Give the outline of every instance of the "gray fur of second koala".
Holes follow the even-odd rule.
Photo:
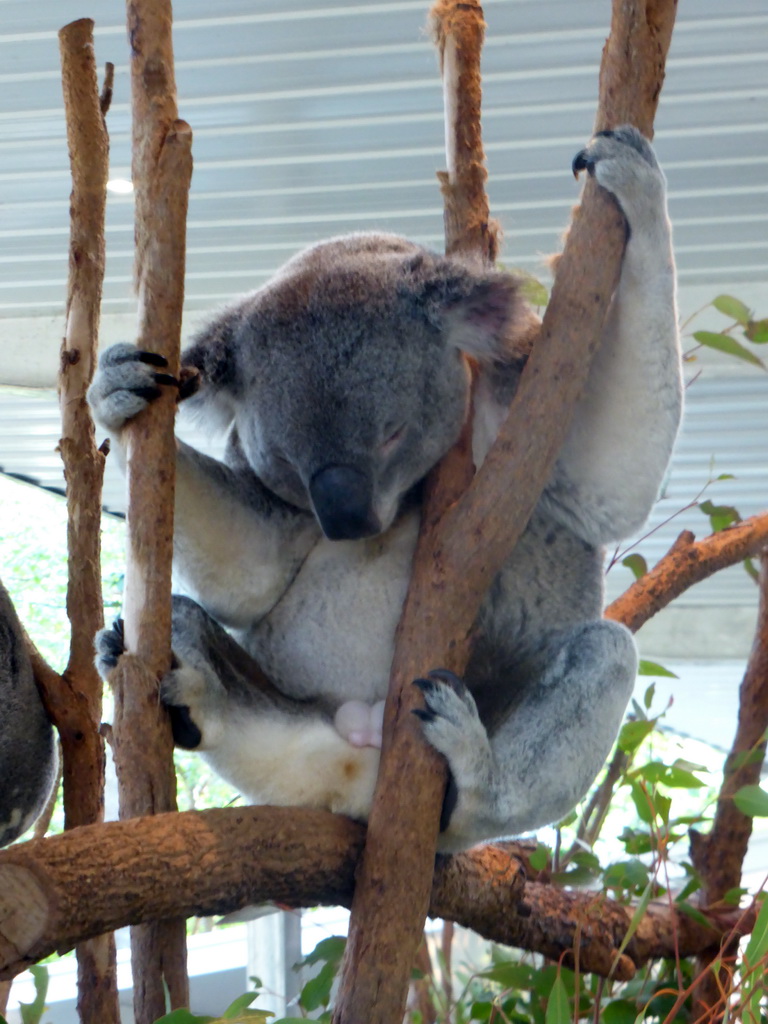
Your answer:
[[[371,234],[332,239],[295,256],[264,288],[227,308],[196,336],[183,359],[199,369],[203,386],[189,404],[231,431],[223,464],[178,443],[175,570],[179,584],[198,604],[176,601],[174,647],[181,664],[164,684],[167,703],[188,708],[202,735],[201,750],[221,773],[255,800],[321,806],[365,817],[378,761],[336,735],[328,714],[348,701],[378,702],[386,692],[395,631],[406,592],[419,520],[419,482],[456,439],[468,409],[467,353],[481,361],[472,442],[478,466],[496,436],[520,376],[516,339],[532,322],[512,276],[494,271],[476,271],[393,235]],[[557,820],[582,797],[610,749],[633,685],[637,660],[633,641],[623,626],[602,621],[603,547],[640,527],[658,493],[679,424],[682,396],[675,302],[675,278],[664,179],[649,145],[633,128],[597,136],[577,159],[619,202],[631,228],[620,280],[590,374],[551,478],[515,551],[490,585],[474,629],[474,650],[465,674],[466,692],[437,678],[425,686],[424,735],[448,760],[457,796],[440,845],[451,850]],[[122,423],[140,407],[153,374],[127,345],[106,352],[90,395],[96,414],[119,442]],[[344,540],[322,535],[317,480],[330,467],[363,484],[364,526]],[[255,658],[280,690],[280,699],[242,687],[248,657]],[[230,671],[223,652],[232,638],[204,649],[214,635],[200,615],[229,630],[241,648]],[[332,494],[329,520],[339,513]]]
[[[10,843],[29,828],[45,806],[55,780],[57,761],[53,729],[46,715],[34,680],[31,663],[25,646],[21,625],[7,591],[0,582],[0,846]]]

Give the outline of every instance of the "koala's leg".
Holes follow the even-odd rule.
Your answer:
[[[426,738],[446,757],[451,772],[439,848],[445,851],[461,849],[485,839],[518,834],[562,819],[583,797],[602,766],[615,739],[634,684],[638,659],[633,639],[624,627],[606,620],[582,625],[561,635],[556,648],[549,648],[542,663],[548,665],[539,678],[528,684],[522,697],[489,738],[470,692],[456,676],[440,671],[417,683],[425,695],[426,711],[418,712]]]
[[[292,700],[265,679],[257,663],[206,611],[188,597],[173,597],[173,635],[174,667],[161,680],[160,695],[169,712],[176,744],[199,752],[217,773],[255,803],[323,808],[363,820],[367,817],[378,771],[379,751],[377,747],[354,745],[334,726],[332,710],[315,703]],[[114,627],[97,635],[97,666],[104,675],[114,666],[123,648],[120,629]]]
[[[666,182],[650,145],[635,128],[625,127],[599,134],[574,160],[574,171],[584,169],[615,197],[627,218],[629,233],[620,279],[610,307],[600,344],[552,479],[542,499],[548,511],[584,539],[597,546],[629,535],[643,523],[659,493],[680,420],[682,402],[681,369],[677,321],[675,272],[666,202]]]

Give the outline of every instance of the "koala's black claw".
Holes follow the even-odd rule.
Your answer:
[[[119,616],[113,621],[112,630],[120,640],[124,650],[124,639],[125,633],[124,620]]]
[[[602,130],[595,133],[595,137],[599,137],[612,138],[616,137],[616,132],[611,129],[605,129],[607,130]]]
[[[447,684],[455,691],[460,694],[465,693],[466,687],[462,679],[454,673],[449,670],[440,668],[430,671],[428,675],[430,680],[435,680]]]
[[[190,750],[197,748],[202,740],[202,733],[192,719],[189,706],[165,705],[170,716],[172,732],[175,745]]]
[[[162,393],[160,387],[148,385],[134,388],[132,392],[149,402],[156,400]]]
[[[590,175],[594,174],[594,161],[589,160],[587,150],[582,150],[573,157],[572,166],[572,171],[575,178],[578,178],[580,172],[586,169]]]
[[[159,385],[167,385],[179,388],[179,381],[172,375],[164,373],[156,373],[153,375],[155,382]]]
[[[433,721],[436,717],[435,713],[427,709],[413,709],[411,713],[423,722],[428,722]]]
[[[145,350],[137,350],[136,357],[139,361],[152,365],[160,367],[168,367],[168,361],[165,357],[158,353],[152,352]]]

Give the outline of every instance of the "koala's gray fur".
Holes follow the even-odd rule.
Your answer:
[[[254,801],[325,807],[364,819],[371,800],[394,633],[406,591],[419,520],[419,482],[456,439],[466,415],[469,385],[464,352],[481,360],[473,437],[476,462],[481,463],[505,415],[520,373],[514,340],[530,321],[513,277],[497,272],[476,272],[394,235],[372,234],[333,239],[295,256],[266,286],[227,309],[196,337],[182,361],[199,369],[203,386],[191,403],[231,429],[223,464],[178,443],[175,572],[188,597],[175,598],[173,643],[178,665],[161,683],[178,743],[199,748],[217,770]],[[616,196],[629,222],[630,237],[602,343],[553,475],[516,550],[490,586],[476,624],[474,648],[463,682],[441,671],[419,681],[427,706],[421,717],[425,737],[447,758],[452,778],[440,845],[448,850],[558,820],[584,795],[614,741],[636,674],[636,651],[625,628],[602,620],[603,547],[640,527],[656,497],[679,425],[681,394],[674,269],[663,177],[650,146],[633,128],[597,135],[574,162]],[[120,444],[120,430],[168,381],[131,345],[117,345],[104,354],[90,397],[96,416]],[[123,648],[120,636],[107,630],[97,642],[101,670],[107,672]],[[254,657],[276,686],[271,692],[248,684]]]
[[[0,582],[0,846],[10,843],[29,828],[44,808],[56,779],[57,759],[53,729],[46,715],[35,684],[30,660],[24,642],[22,628],[8,593]]]

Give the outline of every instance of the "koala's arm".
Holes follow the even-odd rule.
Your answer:
[[[679,426],[682,407],[681,364],[677,320],[675,273],[664,178],[650,146],[635,129],[624,128],[599,136],[575,159],[574,169],[585,168],[616,197],[628,221],[629,234],[619,282],[606,319],[603,335],[552,479],[542,499],[547,510],[585,540],[596,545],[621,539],[639,528],[646,519],[661,487]]]
[[[286,505],[268,491],[252,472],[232,468],[197,451],[183,442],[178,442],[174,534],[174,572],[184,587],[217,621],[230,628],[246,628],[264,616],[282,595],[317,538],[318,531],[313,518]]]
[[[219,621],[230,628],[247,627],[267,613],[283,592],[317,537],[317,529],[311,517],[279,501],[246,466],[233,468],[177,440],[174,542],[174,571],[180,583]],[[160,386],[174,383],[151,354],[142,353],[132,345],[121,343],[104,351],[88,397],[97,422],[112,436],[114,454],[123,465],[126,458],[122,437],[124,425],[160,394]]]

